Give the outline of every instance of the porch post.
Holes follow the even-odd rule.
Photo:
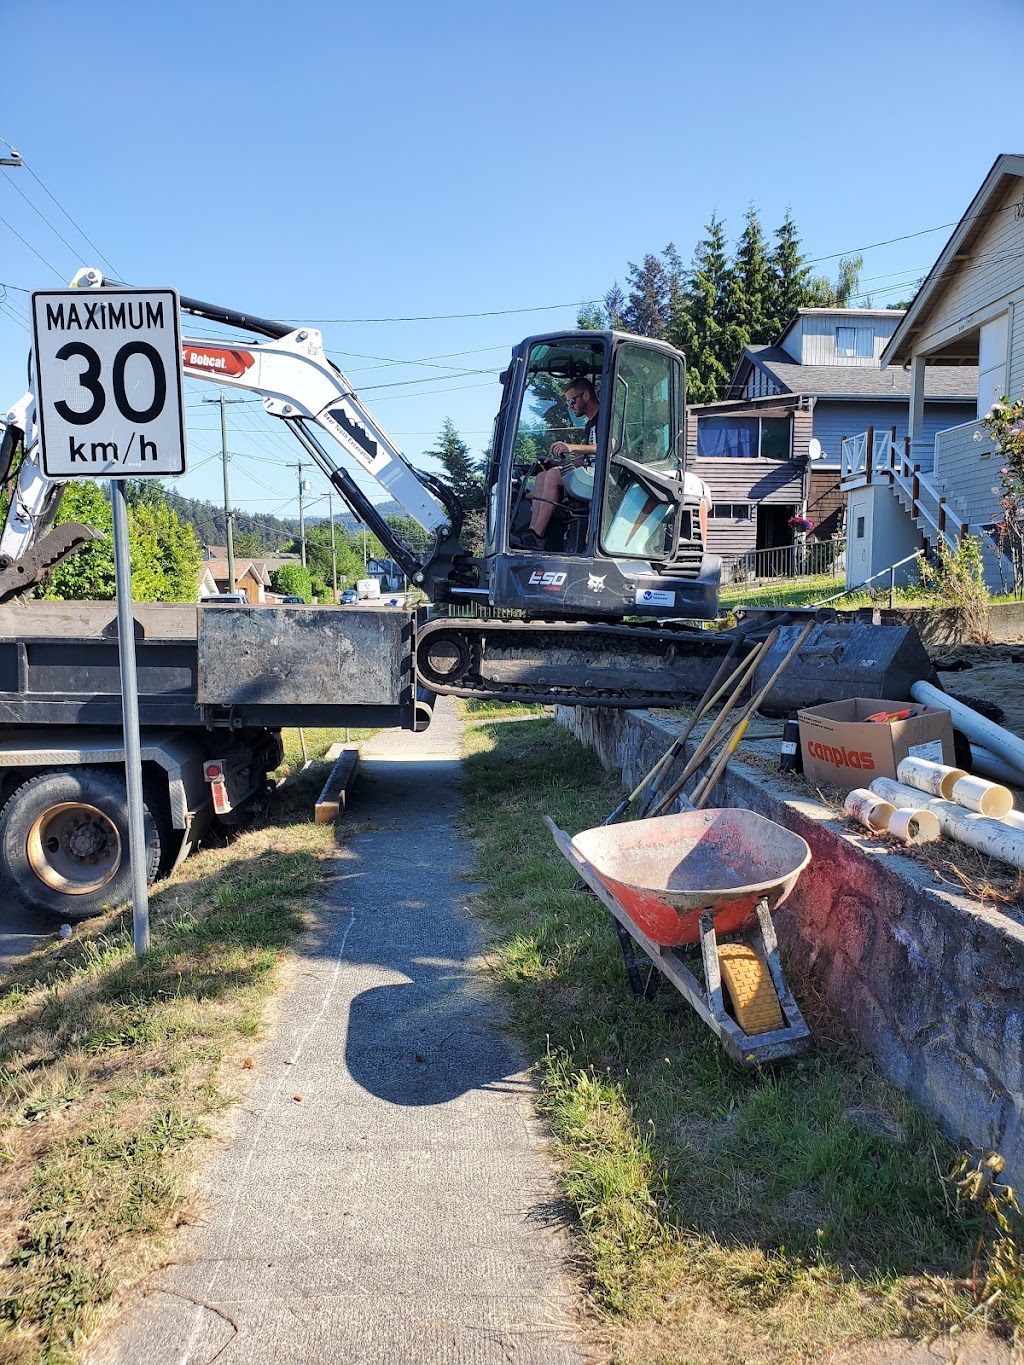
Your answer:
[[[910,366],[911,382],[909,405],[909,435],[913,459],[918,462],[921,445],[925,438],[924,415],[926,365],[923,354],[914,354]]]

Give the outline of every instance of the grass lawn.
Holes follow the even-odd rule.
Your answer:
[[[209,1138],[251,1062],[246,1058],[262,1028],[263,1011],[320,876],[320,858],[333,848],[333,827],[312,824],[312,808],[327,768],[318,763],[289,777],[268,820],[194,856],[170,879],[151,888],[152,951],[140,967],[134,962],[130,910],[85,922],[68,938],[35,953],[0,981],[0,1199],[6,1212],[0,1231],[0,1358],[6,1365],[75,1360],[110,1299],[158,1261],[165,1236],[189,1214],[189,1177],[198,1161],[195,1148]],[[309,756],[320,756],[344,731],[306,731]],[[302,766],[297,732],[286,734],[286,770]]]
[[[958,1154],[840,1033],[807,981],[792,981],[819,1039],[815,1053],[765,1070],[743,1071],[732,1064],[695,1013],[666,983],[651,1005],[636,1005],[629,995],[610,918],[557,851],[539,818],[546,813],[570,833],[599,824],[618,801],[620,789],[573,738],[550,722],[475,727],[467,733],[466,824],[478,844],[479,910],[491,927],[493,964],[536,1065],[542,1104],[556,1136],[564,1190],[575,1220],[592,1305],[604,1319],[618,1365],[701,1362],[731,1365],[804,1360],[865,1337],[928,1336],[967,1320],[1019,1324],[1022,1287],[1012,1240],[1001,1254],[971,1200],[957,1202],[955,1185],[945,1177]]]

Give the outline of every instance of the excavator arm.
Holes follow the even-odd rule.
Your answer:
[[[372,529],[407,576],[430,592],[454,573],[464,577],[469,557],[459,540],[462,515],[457,499],[437,478],[413,469],[390,434],[367,409],[342,371],[326,358],[321,332],[312,328],[297,328],[181,296],[181,312],[264,335],[268,339],[255,344],[187,338],[182,343],[182,371],[190,377],[254,393],[269,414],[282,420],[355,514]],[[17,446],[23,451],[16,484],[9,486],[10,504],[0,543],[0,602],[38,583],[59,561],[97,533],[84,526],[51,528],[64,485],[47,479],[42,472],[34,413],[34,398],[31,391],[8,413],[0,460],[9,471]],[[339,457],[338,447],[435,540],[427,556],[417,555],[383,518]],[[103,288],[104,280],[99,271],[80,270],[72,287]]]

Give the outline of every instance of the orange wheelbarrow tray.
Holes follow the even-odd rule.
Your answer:
[[[750,810],[711,808],[589,829],[571,837],[546,816],[545,821],[561,852],[613,915],[634,996],[649,1000],[658,981],[650,967],[644,983],[636,967],[636,947],[669,980],[714,1031],[730,1055],[743,1065],[754,1065],[801,1053],[811,1044],[809,1030],[785,981],[771,913],[791,892],[811,856],[806,842],[793,832]],[[689,970],[678,949],[699,946],[703,964],[703,983]],[[721,974],[724,962],[735,1015],[727,1012]],[[736,972],[753,973],[751,999],[740,999],[747,989]],[[718,935],[738,936],[745,946],[718,943]]]

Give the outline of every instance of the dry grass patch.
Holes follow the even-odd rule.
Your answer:
[[[160,1259],[167,1233],[189,1217],[190,1176],[196,1165],[195,1149],[233,1100],[292,939],[303,923],[303,905],[318,884],[322,855],[333,846],[333,829],[311,824],[312,803],[325,774],[322,765],[288,780],[271,821],[194,857],[170,880],[151,890],[152,951],[141,965],[135,964],[129,911],[81,924],[71,937],[20,963],[0,985],[0,1197],[7,1213],[0,1228],[0,1361],[72,1361],[99,1322],[105,1305]]]

